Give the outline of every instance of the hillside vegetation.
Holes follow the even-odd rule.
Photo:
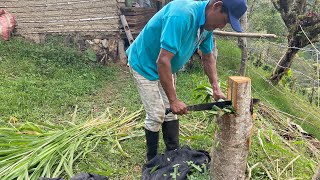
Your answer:
[[[108,176],[112,179],[140,179],[142,166],[145,161],[145,145],[142,126],[144,117],[138,93],[127,68],[112,64],[101,66],[91,61],[91,55],[78,52],[73,45],[61,43],[61,39],[53,39],[44,44],[34,44],[19,38],[14,38],[7,42],[0,42],[0,142],[0,176],[9,179],[20,176],[22,178],[33,173],[35,164],[29,169],[23,169],[16,167],[5,169],[4,165],[9,162],[19,162],[18,158],[8,161],[8,158],[14,156],[11,152],[20,153],[25,149],[31,150],[33,145],[32,140],[38,139],[37,143],[42,143],[43,138],[59,137],[61,143],[67,142],[70,148],[65,154],[65,146],[54,145],[58,153],[47,158],[44,154],[38,165],[45,164],[50,160],[50,167],[44,165],[46,173],[41,173],[41,167],[33,177],[44,175],[67,177],[80,172],[90,172]],[[284,86],[272,86],[267,80],[271,70],[265,64],[258,67],[254,65],[257,59],[251,59],[248,63],[247,74],[252,80],[252,96],[261,99],[261,103],[255,109],[254,130],[248,160],[248,176],[252,179],[311,179],[319,162],[320,138],[320,110],[314,105],[310,105],[305,95]],[[181,124],[180,138],[182,145],[188,145],[194,149],[201,149],[211,151],[214,133],[216,129],[215,118],[210,112],[197,112],[179,117]],[[226,84],[228,76],[237,75],[240,60],[240,51],[236,45],[236,41],[232,39],[219,39],[218,43],[219,47],[218,70],[222,91],[226,92],[227,88]],[[188,104],[200,103],[203,99],[196,99],[194,89],[200,85],[207,84],[208,80],[202,71],[200,63],[195,62],[192,67],[178,73],[177,92],[179,97]],[[208,174],[195,173],[188,179],[209,179]],[[161,140],[160,151],[164,152],[164,145]],[[20,167],[27,167],[27,163],[23,163]],[[78,138],[70,141],[70,137]],[[63,159],[69,159],[60,164]],[[52,162],[53,157],[58,160]]]

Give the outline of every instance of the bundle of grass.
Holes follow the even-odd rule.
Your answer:
[[[39,177],[48,177],[52,178],[62,176],[67,176],[71,177],[74,175],[73,170],[74,163],[86,157],[86,155],[95,149],[99,143],[103,141],[107,142],[114,151],[115,146],[123,156],[128,156],[121,147],[119,141],[143,135],[141,128],[142,124],[136,121],[140,116],[140,110],[129,115],[126,111],[122,110],[115,115],[108,110],[104,114],[97,118],[65,129],[59,128],[45,131],[38,126],[32,123],[27,123],[18,128],[13,126],[0,128],[0,175],[1,179],[39,179]]]

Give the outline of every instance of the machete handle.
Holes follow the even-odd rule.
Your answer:
[[[170,108],[166,108],[165,112],[165,116],[166,115],[172,112],[172,109]]]

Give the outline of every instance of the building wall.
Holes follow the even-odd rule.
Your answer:
[[[95,36],[102,35],[108,37],[119,37],[120,20],[119,19],[119,3],[115,0],[1,0],[0,9],[6,10],[15,16],[17,25],[16,29],[16,33],[23,36],[36,38],[38,36],[49,34],[72,34],[79,33],[86,36]]]

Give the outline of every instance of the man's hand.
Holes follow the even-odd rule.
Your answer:
[[[219,100],[220,99],[224,99],[225,101],[226,97],[223,92],[222,93],[220,89],[216,89],[218,90],[213,90],[213,97],[215,101]]]
[[[181,101],[177,99],[172,102],[170,102],[170,106],[173,114],[177,114],[179,115],[186,114],[188,113],[187,108],[187,106]]]

